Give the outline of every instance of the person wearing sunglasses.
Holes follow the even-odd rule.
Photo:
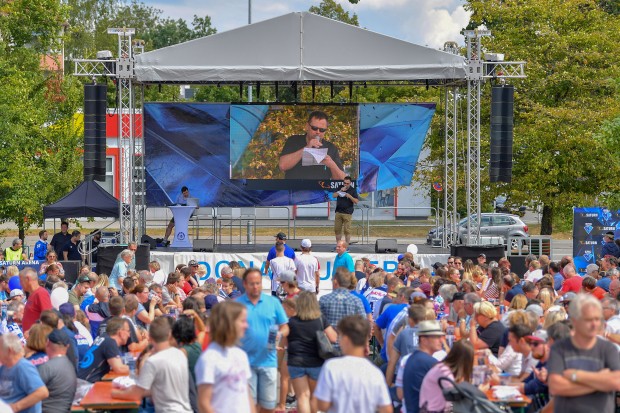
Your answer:
[[[332,143],[325,139],[328,128],[329,119],[327,114],[321,111],[313,111],[309,116],[305,126],[305,135],[293,135],[288,137],[280,154],[279,163],[279,169],[285,173],[285,179],[311,179],[324,180],[328,179],[337,180],[343,180],[346,174],[345,174],[338,148]],[[303,166],[302,157],[305,151],[311,149],[327,149],[327,154],[318,165],[311,165]]]

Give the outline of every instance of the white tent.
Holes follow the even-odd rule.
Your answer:
[[[410,43],[306,12],[295,12],[246,26],[136,56],[135,72],[137,81],[143,83],[155,83],[176,82],[184,83],[258,81],[417,81],[424,80],[439,81],[466,78],[465,59],[459,56]]]

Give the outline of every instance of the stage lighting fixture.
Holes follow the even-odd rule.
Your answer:
[[[96,58],[99,60],[105,60],[104,64],[106,68],[106,74],[114,75],[116,72],[116,64],[115,60],[111,51],[107,50],[101,50],[103,51],[98,51],[96,54]]]

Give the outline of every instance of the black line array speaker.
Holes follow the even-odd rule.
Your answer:
[[[213,252],[215,247],[214,240],[210,239],[194,239],[193,242],[193,252]]]
[[[111,272],[117,257],[120,252],[128,247],[125,245],[111,245],[107,246],[101,246],[98,248],[97,265],[97,274],[103,273],[109,275]],[[136,270],[148,270],[148,264],[150,261],[150,245],[146,244],[140,244],[135,254],[136,266]]]
[[[106,126],[107,98],[107,84],[84,84],[84,180],[90,180],[105,181],[106,169]]]
[[[375,253],[398,253],[398,245],[396,239],[377,239],[375,243]]]
[[[505,249],[503,245],[495,246],[475,246],[455,245],[451,245],[451,256],[460,256],[463,260],[470,259],[475,263],[477,262],[476,260],[479,254],[484,253],[486,256],[486,260],[488,264],[491,261],[497,261],[505,256]]]
[[[287,239],[286,244],[295,251],[301,251],[301,239]]]
[[[491,103],[490,142],[490,166],[489,170],[491,182],[511,182],[512,176],[513,134],[514,91],[514,89],[512,85],[492,86]]]

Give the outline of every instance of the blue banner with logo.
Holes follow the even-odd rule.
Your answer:
[[[588,264],[596,263],[598,259],[602,258],[601,254],[605,241],[603,237],[606,232],[614,232],[614,239],[620,237],[620,210],[613,210],[603,207],[580,207],[574,209],[573,232],[573,252],[574,262],[578,272],[585,273],[585,269]]]

